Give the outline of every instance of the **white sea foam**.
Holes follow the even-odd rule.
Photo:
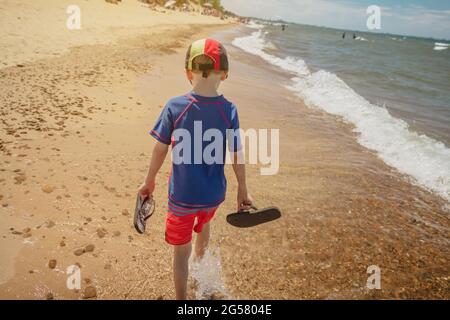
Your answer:
[[[297,74],[306,75],[310,73],[303,60],[297,59],[292,57],[282,58],[277,57],[267,53],[263,50],[267,45],[262,34],[262,30],[257,30],[259,31],[254,32],[249,36],[234,39],[232,43],[233,45],[238,47],[249,53],[251,53],[259,56],[270,63],[283,69]]]
[[[251,20],[250,21],[247,25],[247,27],[254,29],[259,29],[259,30],[263,28],[264,26],[255,22],[256,21]]]
[[[385,108],[374,105],[359,95],[335,74],[322,70],[311,73],[302,59],[290,57],[283,59],[264,52],[265,41],[262,32],[258,30],[250,35],[235,39],[232,44],[246,51],[259,56],[268,62],[293,74],[292,83],[288,88],[294,92],[305,101],[308,106],[320,108],[331,114],[342,117],[346,121],[354,125],[354,131],[358,133],[358,142],[365,147],[375,151],[385,163],[412,177],[412,182],[435,192],[450,202],[450,150],[441,142],[411,130],[406,122],[389,114]]]
[[[274,51],[272,50],[276,50],[278,49],[276,45],[272,42],[268,41],[270,42],[266,42],[265,47],[265,49],[268,49]]]
[[[434,46],[433,50],[440,51],[445,50],[449,48],[450,44],[446,43],[442,43],[437,42],[433,44],[435,45]]]

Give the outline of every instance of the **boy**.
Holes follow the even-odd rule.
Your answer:
[[[195,42],[189,48],[185,60],[186,75],[193,88],[190,93],[169,100],[150,134],[157,140],[146,179],[139,189],[141,197],[151,197],[155,187],[155,178],[167,154],[169,145],[172,145],[172,171],[169,179],[168,204],[165,238],[168,243],[174,246],[173,270],[176,295],[176,299],[186,299],[187,292],[188,262],[191,252],[192,230],[198,234],[195,245],[194,259],[202,259],[210,237],[210,222],[220,203],[224,201],[226,189],[226,180],[224,174],[226,135],[228,129],[239,130],[239,122],[236,107],[217,92],[220,83],[228,77],[228,59],[224,47],[217,41],[210,39],[203,39]],[[245,177],[245,165],[237,162],[240,146],[239,138],[235,136],[232,143],[229,142],[234,171],[238,182],[237,211],[249,210],[253,200],[248,195]],[[208,144],[202,134],[209,129],[219,130],[223,138],[223,148],[218,155],[222,161],[210,162],[202,158]],[[197,135],[201,135],[200,146],[197,142],[190,143],[189,148],[183,148],[181,157],[183,161],[179,162],[180,152],[174,152],[179,143],[186,143],[186,132],[192,137],[190,141],[198,140]]]

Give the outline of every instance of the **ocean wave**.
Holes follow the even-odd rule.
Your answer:
[[[233,39],[232,43],[233,45],[242,49],[247,52],[261,57],[272,64],[281,68],[288,71],[298,74],[305,75],[309,74],[309,70],[303,60],[297,59],[292,57],[282,58],[277,57],[267,53],[263,50],[267,47],[267,44],[260,28],[260,30],[253,32],[250,36]]]
[[[434,46],[433,50],[438,51],[440,51],[448,49],[450,44],[446,43],[442,43],[437,42],[433,44],[435,45]]]
[[[259,30],[264,28],[264,26],[255,22],[252,19],[246,26],[252,29],[257,29]]]
[[[293,57],[281,58],[268,54],[264,50],[266,44],[261,28],[247,36],[234,39],[232,44],[251,54],[257,55],[268,62],[293,74],[292,84],[287,87],[304,100],[308,106],[320,108],[331,114],[342,117],[346,121],[354,125],[354,131],[358,133],[358,142],[366,148],[376,151],[379,157],[387,164],[412,177],[412,182],[438,194],[450,203],[450,150],[441,142],[411,130],[406,122],[401,119],[393,117],[385,108],[374,105],[358,94],[335,74],[322,70],[311,73],[304,61]]]

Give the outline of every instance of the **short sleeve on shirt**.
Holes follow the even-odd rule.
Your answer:
[[[173,130],[173,122],[172,115],[170,111],[169,104],[166,104],[154,126],[150,133],[155,139],[164,144],[169,145],[171,144],[171,138]]]
[[[240,133],[239,129],[240,129],[238,113],[236,107],[232,104],[231,116],[230,120],[231,124],[231,130],[228,135],[228,147],[230,152],[236,152],[241,150],[242,148]]]

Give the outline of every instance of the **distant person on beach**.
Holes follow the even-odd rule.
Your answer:
[[[356,39],[357,38],[356,35],[357,34],[353,34],[353,39]]]
[[[173,269],[176,299],[187,299],[188,262],[192,249],[191,243],[193,231],[197,233],[194,254],[194,261],[198,261],[204,256],[210,236],[210,222],[219,206],[225,200],[226,184],[224,169],[227,140],[238,184],[237,201],[237,211],[248,210],[253,203],[247,191],[245,172],[245,164],[239,164],[238,156],[242,146],[238,134],[233,135],[230,139],[229,130],[239,130],[239,121],[236,106],[217,91],[220,85],[228,76],[228,60],[225,48],[217,41],[210,39],[204,39],[193,42],[187,52],[185,64],[187,78],[191,82],[193,89],[187,94],[170,99],[165,106],[150,133],[156,140],[147,177],[138,190],[141,197],[152,197],[155,187],[156,176],[166,157],[170,145],[172,145],[172,167],[168,190],[168,209],[166,223],[165,240],[174,247]],[[205,132],[210,129],[222,135],[223,141],[219,146],[221,161],[212,163],[203,158],[198,161],[197,156],[203,157],[209,144],[202,139]],[[188,147],[179,148],[180,144],[186,142],[187,137],[192,137]],[[198,139],[201,134],[199,145],[194,142]],[[180,157],[185,160],[180,163]]]
[[[344,39],[346,34],[345,31],[342,35],[343,40]]]

